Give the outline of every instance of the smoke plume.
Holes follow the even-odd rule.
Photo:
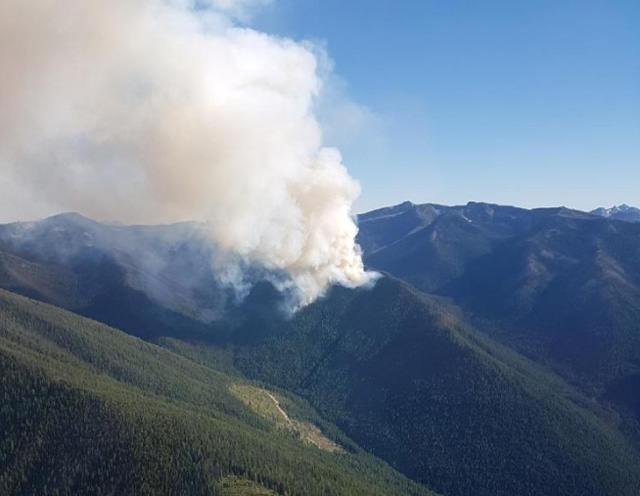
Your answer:
[[[364,271],[350,209],[359,192],[359,185],[348,175],[337,150],[323,147],[320,128],[313,109],[324,83],[319,59],[310,46],[238,26],[238,20],[246,20],[252,6],[266,0],[56,0],[3,0],[0,6],[0,195],[5,198],[2,207],[25,212],[50,209],[78,211],[97,219],[136,223],[163,223],[192,219],[206,222],[210,236],[221,254],[229,282],[239,282],[243,267],[255,265],[282,275],[280,285],[294,291],[300,306],[315,300],[332,282],[354,287],[368,282],[372,277]]]

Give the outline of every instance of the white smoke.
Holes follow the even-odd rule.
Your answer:
[[[322,147],[321,131],[313,110],[324,83],[314,51],[307,45],[236,26],[236,19],[246,19],[252,5],[266,0],[209,0],[196,3],[183,0],[3,0],[0,4],[0,192],[16,211],[35,205],[81,212],[94,218],[134,223],[159,223],[192,219],[206,221],[216,247],[239,265],[256,265],[288,276],[282,285],[293,288],[300,306],[315,300],[332,282],[354,287],[369,282],[372,276],[364,271],[350,209],[359,192],[359,185],[348,175],[337,150]],[[237,270],[227,268],[226,274],[237,274]]]

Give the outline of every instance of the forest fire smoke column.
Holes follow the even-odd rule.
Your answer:
[[[189,219],[206,221],[213,242],[229,264],[236,263],[239,269],[225,271],[230,283],[242,284],[244,266],[258,266],[284,275],[278,284],[295,295],[297,307],[315,300],[332,282],[355,287],[372,281],[372,275],[365,272],[355,237],[358,230],[349,212],[360,190],[343,165],[338,150],[323,147],[320,127],[313,107],[324,86],[317,56],[309,45],[240,27],[235,20],[258,2],[222,1],[198,2],[159,0],[58,0],[6,0],[0,3],[0,134],[0,195],[8,202],[23,201],[25,208],[74,210],[98,219],[140,223],[170,222]]]

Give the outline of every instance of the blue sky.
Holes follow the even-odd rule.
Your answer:
[[[349,99],[366,108],[356,130],[328,138],[341,149],[350,172],[360,181],[364,192],[356,207],[360,211],[404,201],[456,204],[476,200],[530,207],[560,205],[583,209],[623,203],[640,205],[640,1],[631,0],[275,0],[254,18],[251,25],[270,33],[323,43],[334,64],[339,86]]]

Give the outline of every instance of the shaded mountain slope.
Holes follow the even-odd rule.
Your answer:
[[[640,224],[615,221],[561,208],[528,210],[482,204],[470,204],[463,207],[440,207],[440,214],[425,225],[418,226],[409,234],[396,239],[388,238],[385,247],[364,256],[371,267],[389,271],[423,290],[452,298],[474,322],[476,326],[502,342],[553,368],[589,394],[616,405],[622,415],[630,420],[629,428],[636,431],[640,417],[637,400],[640,394]],[[368,231],[392,232],[391,226],[381,227],[366,221],[360,223],[363,239],[376,237]],[[394,217],[382,217],[380,222],[387,224],[396,222]],[[408,206],[409,210],[421,210],[426,206]]]
[[[478,203],[470,203],[464,206],[450,207],[430,204],[416,205],[407,202],[397,206],[360,215],[358,221],[360,232],[357,238],[363,249],[366,263],[371,267],[392,273],[424,291],[432,292],[464,273],[466,263],[492,251],[493,247],[503,241],[526,232],[541,219],[554,214],[591,217],[586,214],[562,209],[540,209],[532,211],[523,209]],[[389,216],[388,209],[395,213]]]
[[[350,450],[350,454],[330,454],[306,445],[288,432],[277,429],[249,409],[229,391],[231,386],[241,381],[199,365],[166,350],[131,337],[100,324],[50,306],[0,291],[0,460],[0,494],[234,494],[224,476],[233,475],[249,479],[279,494],[398,495],[429,493],[356,448],[353,443],[329,425],[320,425]],[[311,414],[293,396],[286,401],[296,406],[292,411],[302,419]]]
[[[275,326],[265,337],[263,328],[252,345],[244,345],[237,351],[236,365],[252,377],[266,380],[304,395],[325,416],[345,430],[353,439],[414,479],[430,484],[435,489],[447,495],[589,495],[635,495],[640,489],[640,458],[616,429],[615,416],[518,355],[471,330],[445,302],[419,293],[387,276],[371,291],[334,290],[328,298],[302,311],[289,323]],[[244,328],[249,335],[257,324]]]
[[[443,293],[453,296],[461,304],[475,313],[501,321],[519,329],[515,336],[524,344],[541,347],[541,352],[566,365],[580,375],[602,383],[630,370],[634,363],[640,365],[640,264],[640,226],[596,220],[592,221],[551,217],[523,236],[503,244],[492,253],[469,264],[465,274],[443,289]]]
[[[123,226],[102,224],[75,214],[62,214],[37,222],[0,225],[0,287],[59,306],[98,320],[145,339],[179,335],[183,338],[204,339],[212,334],[212,325],[225,310],[230,293],[216,282],[210,268],[213,254],[201,231],[201,226],[191,223],[160,226]]]
[[[564,209],[527,210],[478,204],[456,207],[402,205],[360,217],[361,235],[368,265],[394,270],[421,289],[441,295],[422,294],[388,276],[371,291],[336,290],[287,322],[275,311],[280,297],[270,284],[257,285],[241,306],[226,307],[225,294],[211,281],[209,251],[184,232],[169,233],[175,226],[152,228],[108,226],[67,215],[30,225],[0,226],[0,286],[72,309],[163,345],[195,362],[235,374],[240,372],[305,396],[322,416],[339,425],[353,440],[411,477],[448,495],[638,494],[639,456],[619,432],[619,426],[631,432],[638,404],[635,326],[637,231],[640,225],[615,222]],[[554,368],[589,394],[578,393],[549,371],[477,332],[476,328]],[[213,412],[233,404],[232,419],[243,412],[267,430],[264,447],[274,435],[223,387]],[[132,254],[125,241],[115,241],[123,233],[148,251],[151,267]],[[85,336],[69,335],[65,346],[87,341]],[[397,488],[402,485],[383,470],[381,477]],[[353,487],[367,487],[367,476],[358,483],[345,474]],[[368,469],[368,462],[353,461],[347,467]],[[166,395],[194,387],[175,384]],[[118,412],[124,409],[110,395],[107,402]],[[220,479],[205,471],[206,486]],[[186,402],[201,407],[200,393]],[[157,371],[150,365],[145,380],[150,382]],[[13,402],[31,401],[14,391]],[[254,449],[240,442],[237,453]],[[93,389],[89,393],[103,403],[104,398]],[[154,394],[163,385],[148,383]],[[100,372],[112,378],[117,369]],[[226,308],[221,319],[215,316],[220,308]],[[83,376],[73,369],[67,377]]]

